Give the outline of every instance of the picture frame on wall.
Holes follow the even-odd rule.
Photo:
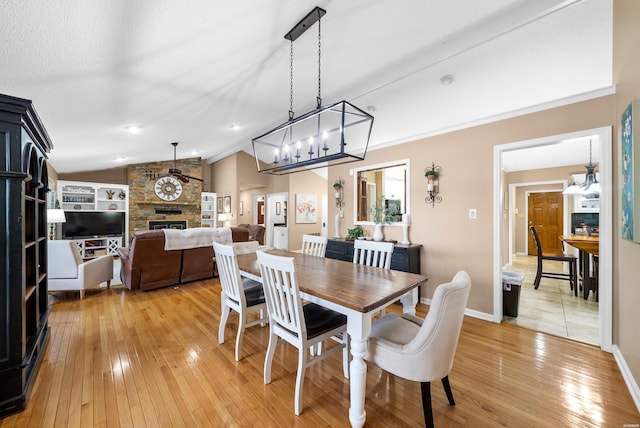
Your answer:
[[[224,199],[224,213],[230,213],[231,211],[231,196],[225,196]]]
[[[218,197],[217,200],[217,211],[218,213],[222,213],[223,211],[223,199],[222,197]]]
[[[243,201],[240,201],[239,211],[239,215],[241,216],[245,215],[243,213]]]
[[[276,202],[275,207],[275,214],[277,215],[281,215],[281,204],[280,202]]]
[[[318,206],[317,205],[317,195],[296,194],[296,223],[317,223]]]
[[[622,181],[621,196],[621,234],[622,238],[633,242],[640,243],[640,234],[637,229],[640,222],[640,199],[635,197],[635,189],[637,185],[636,181],[640,178],[640,153],[637,157],[636,154],[640,149],[635,139],[636,128],[639,126],[640,112],[640,100],[636,100],[629,104],[627,108],[621,116],[621,177]]]

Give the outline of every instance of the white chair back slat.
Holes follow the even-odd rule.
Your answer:
[[[295,273],[294,258],[276,256],[261,252],[257,252],[258,263],[260,267],[267,308],[272,319],[272,325],[281,327],[297,338],[296,342],[302,344],[302,340],[306,335],[306,328],[304,324],[304,317],[302,311],[302,303]]]
[[[326,250],[328,239],[324,236],[309,235],[305,234],[302,239],[302,247],[301,251],[303,254],[307,254],[319,257],[325,257]]]
[[[354,243],[354,252],[353,263],[383,268],[386,269],[390,269],[392,253],[394,248],[394,244],[390,242],[381,242],[361,240],[356,240]]]
[[[244,297],[244,292],[241,292],[242,288],[242,283],[237,262],[234,251],[234,247],[231,245],[225,245],[218,243],[213,243],[220,282],[224,293],[233,300],[240,302]]]

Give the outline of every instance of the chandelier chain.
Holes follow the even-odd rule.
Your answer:
[[[318,108],[320,107],[322,102],[321,97],[321,19],[318,19],[318,89],[317,104]]]
[[[290,43],[290,101],[289,120],[293,119],[294,114],[293,107],[293,40],[291,40]]]

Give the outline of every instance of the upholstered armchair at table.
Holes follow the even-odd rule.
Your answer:
[[[366,359],[392,374],[413,381],[421,382],[424,417],[426,428],[434,428],[432,411],[430,381],[441,380],[450,405],[455,405],[448,377],[452,368],[471,284],[470,276],[464,271],[460,271],[454,277],[451,282],[439,285],[435,291],[429,311],[424,320],[411,315],[399,316],[395,314],[387,314],[373,324]]]
[[[74,241],[66,240],[49,240],[48,245],[48,291],[79,291],[81,300],[84,297],[84,293],[86,289],[99,285],[105,281],[110,288],[110,283],[114,276],[113,269],[113,257],[110,255],[103,255],[90,260],[84,261],[77,246]]]

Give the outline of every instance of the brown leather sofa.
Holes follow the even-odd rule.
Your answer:
[[[180,250],[165,250],[165,236],[162,230],[134,231],[129,240],[129,247],[117,249],[121,262],[120,280],[131,290],[141,289],[145,291],[177,284],[214,277],[213,246],[202,247]],[[247,228],[231,227],[233,242],[243,242],[249,240],[249,232]]]
[[[260,245],[264,245],[265,227],[261,225],[255,224],[239,224],[238,227],[244,227],[249,230],[250,240],[254,240],[258,241]]]

